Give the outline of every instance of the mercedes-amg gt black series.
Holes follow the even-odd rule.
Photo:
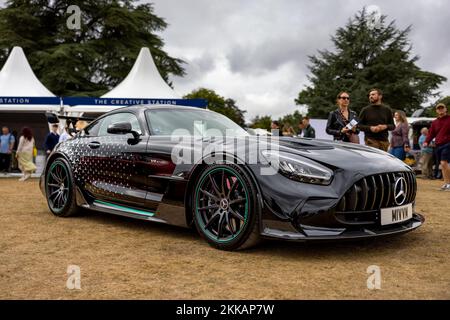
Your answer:
[[[105,114],[92,122],[72,139],[59,144],[49,157],[39,184],[52,214],[63,217],[72,216],[83,208],[135,218],[187,227],[195,226],[202,237],[214,247],[226,250],[246,248],[253,245],[261,238],[273,238],[289,240],[324,240],[366,238],[403,233],[419,227],[425,221],[422,216],[414,212],[416,185],[414,173],[405,163],[386,153],[373,148],[342,142],[298,138],[249,136],[246,131],[226,117],[209,110],[190,107],[152,105],[124,107]]]

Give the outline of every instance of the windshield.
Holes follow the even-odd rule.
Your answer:
[[[245,130],[228,118],[218,113],[205,110],[194,109],[190,110],[180,109],[181,110],[167,109],[157,109],[153,110],[148,110],[146,113],[147,120],[149,124],[151,133],[153,135],[187,135],[210,136],[247,136],[248,134]]]

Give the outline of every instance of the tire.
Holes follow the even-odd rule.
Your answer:
[[[76,215],[80,212],[80,208],[77,206],[76,201],[74,181],[73,176],[68,163],[64,158],[57,158],[50,164],[46,173],[45,182],[46,199],[50,210],[53,214],[59,217],[67,217]]]
[[[231,251],[232,250],[250,248],[259,242],[260,235],[259,224],[261,208],[257,199],[257,190],[251,178],[240,166],[234,165],[213,165],[207,167],[199,176],[196,182],[193,195],[192,203],[194,223],[200,235],[212,246],[218,249]]]

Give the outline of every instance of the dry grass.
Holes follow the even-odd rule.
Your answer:
[[[264,242],[257,248],[243,252],[224,252],[212,249],[192,231],[173,227],[96,213],[74,218],[57,218],[50,213],[38,188],[37,180],[22,183],[9,179],[0,179],[1,204],[0,213],[0,299],[302,299],[450,299],[449,251],[450,243],[450,193],[436,191],[442,181],[420,181],[416,209],[427,217],[426,223],[420,229],[399,237],[359,242],[307,244],[302,243]],[[367,276],[366,270],[369,265],[381,266],[382,280],[381,290],[368,290],[366,284]],[[66,289],[67,267],[72,264],[81,266],[81,290]]]

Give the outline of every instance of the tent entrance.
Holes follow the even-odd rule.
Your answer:
[[[49,128],[45,112],[4,112],[0,111],[0,127],[7,126],[10,130],[10,132],[16,133],[17,140],[19,139],[23,127],[29,127],[32,131],[35,141],[36,146],[38,150],[44,150],[44,143],[46,135],[49,133]]]

